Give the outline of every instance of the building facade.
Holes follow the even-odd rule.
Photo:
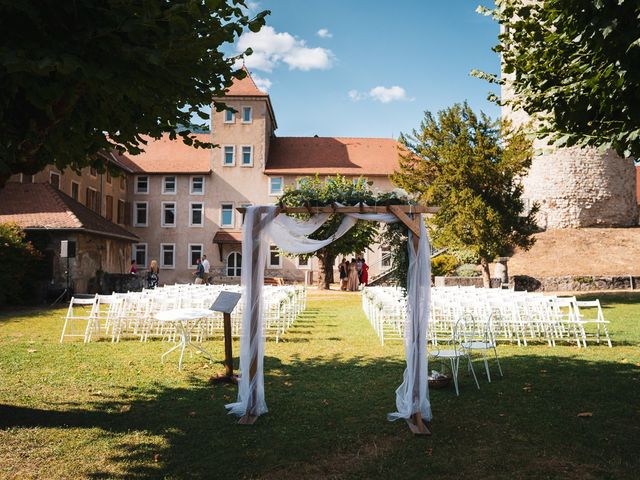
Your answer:
[[[129,248],[117,254],[125,257],[107,265],[117,273],[128,273],[130,259],[135,259],[141,275],[154,259],[160,265],[160,284],[193,282],[196,259],[208,255],[214,281],[238,283],[242,269],[242,231],[243,215],[236,210],[240,207],[275,204],[287,186],[295,185],[302,177],[318,175],[322,177],[339,174],[355,180],[365,178],[374,191],[390,191],[393,187],[388,177],[398,168],[398,143],[390,138],[276,137],[277,122],[269,95],[258,89],[247,71],[247,77],[232,84],[224,98],[214,99],[214,103],[223,102],[232,109],[218,112],[213,108],[210,133],[196,134],[200,140],[214,143],[218,147],[213,149],[194,148],[167,136],[157,140],[149,139],[144,152],[136,156],[111,153],[104,156],[118,176],[85,168],[80,175],[70,171],[61,172],[50,166],[33,177],[15,176],[10,180],[15,183],[46,183],[103,218],[130,232]],[[280,277],[289,282],[312,281],[318,266],[316,259],[304,260],[283,255],[273,246],[266,261],[266,277]],[[386,249],[376,244],[365,256],[370,267],[370,278],[390,267],[390,259],[384,255]],[[88,288],[88,280],[77,278],[76,291]]]

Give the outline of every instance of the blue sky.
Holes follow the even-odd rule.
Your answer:
[[[257,35],[249,34],[239,40],[239,47],[252,46],[257,54],[247,60],[247,67],[262,86],[268,86],[278,122],[277,136],[312,136],[396,137],[401,133],[417,128],[425,110],[436,111],[466,99],[474,109],[496,117],[500,110],[486,100],[491,85],[468,74],[474,67],[491,72],[499,71],[499,57],[490,49],[497,42],[498,24],[474,12],[479,3],[490,5],[486,0],[397,0],[393,2],[368,0],[261,0],[249,2],[251,10],[271,10],[266,28]]]

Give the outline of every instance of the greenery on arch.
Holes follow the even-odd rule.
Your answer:
[[[339,175],[322,178],[317,176],[300,178],[296,186],[287,187],[279,202],[282,207],[307,207],[310,214],[300,215],[307,218],[314,213],[312,208],[332,205],[338,203],[347,206],[352,206],[364,203],[370,206],[381,205],[406,205],[409,201],[406,193],[400,189],[383,193],[374,193],[364,178],[354,179]],[[380,238],[391,246],[393,260],[402,255],[396,252],[402,249],[406,250],[407,227],[401,222],[390,224],[380,230],[378,222],[360,221],[342,237],[307,257],[317,256],[320,261],[320,277],[318,281],[319,288],[328,289],[333,280],[333,266],[337,258],[363,252]],[[326,239],[336,232],[342,220],[343,214],[332,214],[326,223],[309,237],[315,239]],[[404,278],[398,279],[402,285],[406,285],[406,269],[399,269]],[[386,233],[391,231],[396,232],[392,235]]]

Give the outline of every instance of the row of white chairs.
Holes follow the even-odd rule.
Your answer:
[[[606,342],[611,347],[611,341],[601,305],[599,300],[583,301],[575,298],[499,289],[489,289],[470,287],[433,287],[431,293],[429,328],[429,341],[436,345],[441,338],[450,338],[456,322],[465,315],[469,315],[481,322],[491,324],[492,334],[496,340],[512,342],[526,346],[533,340],[543,340],[553,347],[558,342],[574,342],[579,347],[587,348],[587,341],[593,340],[597,343]],[[406,300],[403,290],[391,287],[368,287],[363,290],[362,297],[363,309],[383,344],[387,340],[402,339],[404,331]]]
[[[68,306],[60,339],[61,344],[66,338],[82,338],[85,343],[98,339],[106,339],[116,343],[125,338],[136,339],[143,342],[153,338],[158,338],[175,341],[177,332],[174,324],[157,320],[156,315],[162,311],[193,308],[208,309],[222,291],[228,291],[242,293],[242,288],[237,285],[209,285],[177,284],[151,289],[145,289],[140,292],[116,293],[109,295],[96,295],[89,298],[72,298]],[[278,341],[306,307],[306,288],[299,286],[264,286],[263,290],[264,308],[263,335]],[[196,342],[223,334],[223,313],[213,312],[200,321],[197,329],[194,333]],[[240,333],[243,308],[243,301],[239,300],[231,315],[232,327],[232,335],[238,337]]]

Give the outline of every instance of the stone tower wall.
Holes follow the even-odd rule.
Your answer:
[[[636,197],[636,174],[633,159],[622,159],[613,152],[600,153],[596,148],[581,148],[577,147],[553,149],[545,148],[544,142],[537,142],[535,150],[544,152],[535,156],[528,174],[523,180],[525,203],[539,202],[540,208],[537,224],[542,228],[570,228],[600,226],[632,226],[638,224],[638,209]]]

